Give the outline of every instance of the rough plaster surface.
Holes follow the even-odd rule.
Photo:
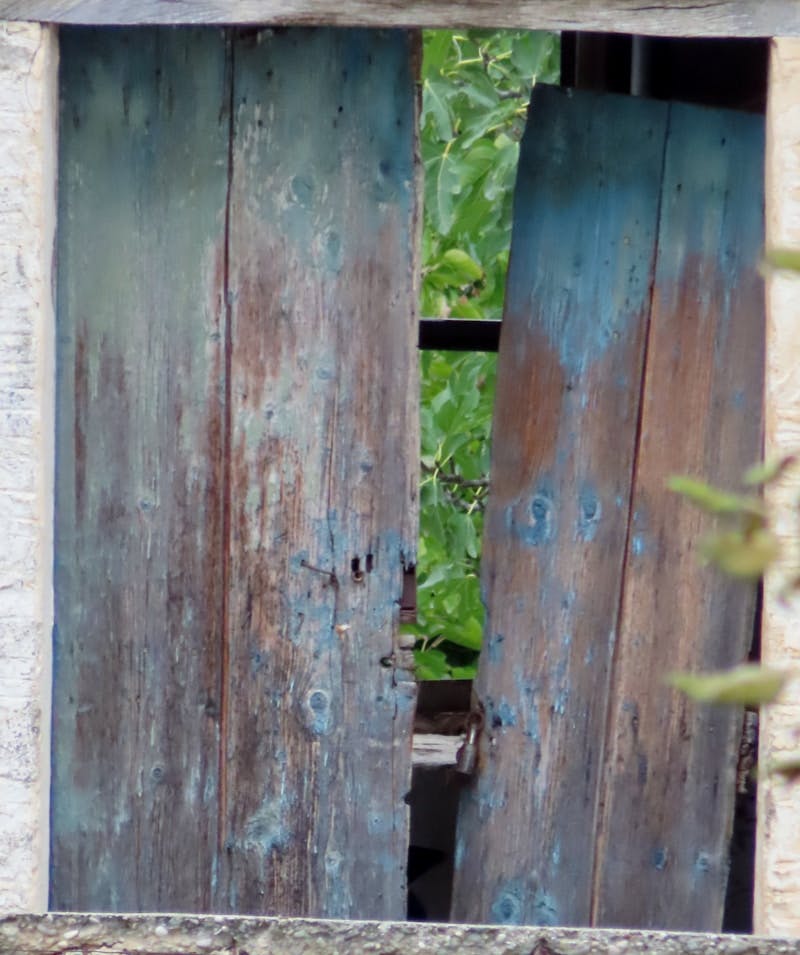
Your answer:
[[[0,951],[5,955],[171,955],[329,955],[413,955],[420,952],[447,955],[629,955],[646,952],[661,955],[788,955],[800,952],[800,941],[743,936],[643,931],[540,928],[271,918],[239,918],[138,915],[134,916],[52,915],[43,917],[19,916],[0,920]]]
[[[759,784],[755,922],[756,930],[769,935],[800,935],[800,784],[772,776]],[[767,247],[800,247],[800,39],[773,41],[768,118],[766,215]],[[800,276],[781,271],[767,278],[767,302],[766,455],[770,456],[800,451]],[[761,658],[770,665],[800,668],[800,599],[784,603],[777,594],[789,574],[800,568],[800,525],[796,506],[800,496],[800,474],[797,469],[768,491],[768,499],[783,546],[782,563],[766,580]],[[780,702],[762,712],[759,759],[763,767],[791,753],[800,752],[800,680],[794,680],[784,693]]]
[[[53,341],[54,337],[51,280],[55,198],[56,37],[53,28],[0,22],[0,912],[44,909],[47,902],[47,867],[49,776],[50,637],[52,620]]]
[[[54,215],[56,83],[57,44],[54,30],[34,24],[0,23],[0,912],[35,911],[46,908],[50,666],[50,631],[52,619],[53,323],[50,277]],[[800,943],[638,933],[612,933],[417,926],[290,921],[49,918],[0,921],[0,952],[250,952],[283,951],[295,953],[350,952],[470,951],[559,953],[634,952],[656,945],[660,952],[712,951],[738,953],[800,952]],[[774,780],[760,787],[756,930],[771,935],[800,935],[800,786]],[[768,240],[773,245],[800,244],[800,40],[774,42],[768,161]],[[800,277],[775,275],[768,282],[767,452],[800,449]],[[764,656],[770,662],[800,666],[800,610],[777,601],[778,574],[768,582],[765,609]],[[800,689],[796,686],[785,703],[765,713],[762,725],[762,760],[800,749]],[[800,534],[796,514],[787,507],[778,527],[797,563]],[[800,475],[794,474],[772,492],[774,504],[792,504],[800,493]]]

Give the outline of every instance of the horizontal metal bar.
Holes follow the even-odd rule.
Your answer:
[[[501,320],[455,319],[438,319],[422,318],[419,324],[419,348],[454,351],[475,351],[494,352],[498,351],[501,325]]]

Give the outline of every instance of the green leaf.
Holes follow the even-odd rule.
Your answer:
[[[443,256],[443,260],[459,275],[464,282],[474,282],[480,280],[483,275],[483,269],[465,252],[461,249],[453,248],[446,251]]]
[[[731,576],[755,580],[763,575],[772,562],[776,560],[780,552],[780,544],[774,533],[767,528],[761,527],[750,532],[734,531],[711,536],[704,540],[701,545],[701,552],[704,558]]]
[[[466,301],[458,301],[451,309],[451,317],[456,318],[478,319],[482,318],[483,314],[482,309],[475,303],[474,298]]]
[[[791,674],[785,671],[754,664],[744,664],[730,670],[704,674],[676,673],[670,675],[667,682],[694,699],[704,702],[739,704],[749,706],[757,706],[773,702],[779,694]]]
[[[668,489],[681,495],[706,511],[713,514],[749,514],[762,518],[765,514],[764,504],[757,498],[741,496],[730,493],[712,486],[700,480],[684,476],[675,475],[669,478],[667,482]]]
[[[780,479],[788,469],[797,463],[797,457],[793,455],[786,455],[773,458],[750,468],[745,474],[744,483],[752,486],[765,485]]]
[[[477,674],[477,666],[474,664],[466,666],[452,666],[450,674],[451,678],[455,680],[473,680]]]
[[[437,31],[431,30],[424,32],[423,59],[423,75],[427,77],[440,74],[449,56],[454,50],[452,35],[449,31]]]
[[[499,99],[499,91],[483,70],[473,70],[469,75],[469,79],[464,88],[464,92],[471,101],[485,111],[489,111],[497,106]]]
[[[449,675],[449,668],[445,653],[437,649],[431,650],[414,650],[416,675],[419,680],[437,680],[446,679]]]
[[[429,210],[435,224],[439,231],[444,235],[448,234],[451,228],[455,217],[454,206],[454,198],[460,190],[460,185],[458,171],[453,160],[448,151],[444,151],[431,170],[434,195],[433,208]]]
[[[787,270],[800,272],[800,249],[782,248],[775,248],[767,251],[765,259],[767,265],[774,269]]]
[[[444,142],[449,142],[453,138],[454,118],[448,102],[448,96],[451,91],[446,82],[439,79],[432,78],[424,80],[423,87],[423,95],[422,114],[423,122],[432,121],[438,139]]]
[[[554,42],[553,35],[545,32],[530,32],[516,38],[512,46],[511,55],[511,62],[522,75],[533,77],[547,69],[548,61]]]

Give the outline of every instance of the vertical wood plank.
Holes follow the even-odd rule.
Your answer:
[[[620,630],[614,673],[598,856],[594,922],[602,925],[719,931],[722,918],[741,714],[737,709],[698,705],[664,685],[665,675],[674,670],[706,670],[733,665],[744,660],[752,637],[755,589],[698,565],[698,543],[712,522],[664,487],[670,473],[694,474],[724,486],[737,485],[746,467],[760,457],[762,428],[763,290],[757,268],[762,249],[764,129],[761,117],[673,104],[666,156],[657,263]]]
[[[774,777],[759,779],[758,820],[754,928],[758,934],[800,936],[800,788],[796,781]],[[767,125],[766,202],[766,234],[768,248],[800,248],[800,40],[779,39],[772,42]],[[767,349],[765,395],[765,452],[767,456],[797,452],[800,442],[800,275],[782,270],[767,276]],[[800,622],[798,602],[781,600],[780,591],[789,577],[797,572],[798,534],[796,503],[800,494],[800,474],[795,469],[767,491],[767,503],[784,548],[779,564],[765,581],[762,635],[762,658],[767,665],[797,668],[800,661]],[[760,726],[760,760],[765,767],[800,750],[800,686],[793,680],[779,705],[762,710]]]
[[[224,313],[222,302],[229,128],[225,41],[221,31],[62,31],[60,188],[58,254],[58,391],[56,525],[56,611],[52,815],[52,908],[93,910],[210,910],[210,862],[217,843],[218,725],[220,706],[223,373]]]
[[[403,32],[314,30],[264,31],[243,34],[235,46],[233,173],[231,197],[230,302],[231,479],[228,632],[225,663],[230,691],[224,730],[223,857],[217,906],[234,911],[382,918],[404,918],[408,811],[403,798],[409,787],[414,687],[395,654],[403,569],[415,560],[417,461],[415,106],[412,39]]]
[[[617,626],[647,317],[649,311],[667,106],[619,97],[536,87],[521,153],[493,432],[492,489],[487,515],[482,570],[488,620],[476,689],[487,713],[480,776],[462,800],[457,841],[454,918],[464,921],[574,925],[589,924],[598,778],[601,765],[611,659]]]

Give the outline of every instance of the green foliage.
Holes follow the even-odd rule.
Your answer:
[[[419,550],[417,623],[412,629],[420,639],[416,653],[417,673],[419,679],[472,678],[483,629],[483,608],[480,597],[479,565],[484,505],[488,491],[489,447],[496,364],[494,357],[478,353],[427,352],[422,355],[421,454],[421,532]]]
[[[422,314],[431,317],[500,318],[510,242],[511,212],[520,141],[524,128],[530,91],[537,78],[548,83],[558,79],[559,53],[557,38],[551,34],[522,31],[427,31],[424,36],[421,148],[425,174],[423,254]]]
[[[728,525],[705,538],[701,543],[701,554],[706,561],[714,564],[730,576],[754,580],[759,579],[780,553],[779,539],[769,526],[765,506],[759,497],[739,495],[712,486],[696,479],[682,476],[672,476],[668,482],[668,487],[709,513],[725,520]],[[784,461],[759,465],[747,471],[744,482],[751,485],[762,485],[780,476],[788,465]]]
[[[800,272],[800,250],[791,248],[776,248],[767,251],[765,259],[765,265],[768,270],[787,270],[795,272]]]
[[[790,676],[789,672],[752,664],[744,664],[729,670],[705,674],[675,673],[670,676],[669,682],[697,701],[758,706],[772,702],[777,698]]]
[[[780,557],[779,541],[769,522],[770,515],[760,498],[736,495],[689,477],[671,477],[668,482],[669,487],[707,512],[726,522],[728,527],[708,536],[701,544],[702,556],[730,576],[757,581]],[[667,681],[694,699],[707,702],[735,704],[756,707],[774,703],[794,673],[756,664],[745,664],[729,670],[702,674],[674,673]],[[744,475],[743,483],[747,486],[764,486],[781,479],[798,462],[796,455],[786,455],[751,467]],[[792,780],[800,776],[800,753],[793,753],[769,763],[760,773],[781,775]],[[800,575],[795,573],[784,582],[778,597],[785,600],[800,589]]]
[[[549,82],[558,79],[559,45],[554,35],[521,31],[469,31],[428,31],[424,36],[421,147],[425,176],[421,312],[426,317],[497,318],[501,316],[511,228],[513,194],[519,150],[531,87],[538,78]],[[422,469],[417,624],[406,628],[419,638],[415,653],[418,679],[472,678],[481,642],[484,614],[480,596],[479,567],[484,508],[488,492],[490,434],[497,356],[478,353],[426,352],[421,357],[421,407]]]
[[[762,501],[758,498],[740,496],[720,489],[694,478],[683,476],[673,476],[668,481],[668,488],[680,494],[709,513],[717,515],[725,514],[737,517],[751,516],[761,519],[765,513]]]

